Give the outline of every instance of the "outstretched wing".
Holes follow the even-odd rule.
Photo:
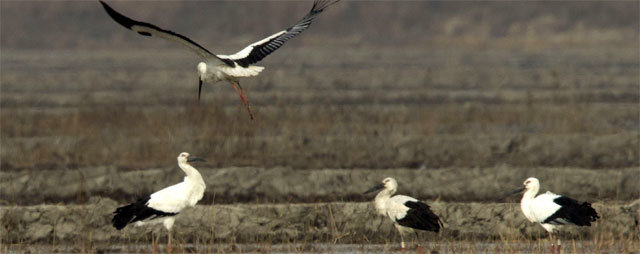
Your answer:
[[[100,0],[100,2],[109,16],[115,21],[126,28],[136,32],[141,35],[148,36],[157,37],[176,42],[184,46],[193,51],[205,60],[216,59],[220,60],[223,63],[232,67],[235,65],[232,61],[218,58],[217,56],[187,37],[171,31],[160,28],[152,24],[147,23],[134,20],[123,15],[116,11],[104,2]]]
[[[339,1],[340,0],[316,0],[308,14],[301,19],[301,20],[291,27],[287,29],[274,34],[264,39],[250,45],[238,52],[232,55],[218,55],[219,58],[224,59],[229,59],[234,61],[244,68],[261,60],[282,46],[285,42],[299,34],[310,26],[314,18],[329,6]]]

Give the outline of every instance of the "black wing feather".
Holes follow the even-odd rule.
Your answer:
[[[553,200],[555,203],[561,206],[561,208],[549,217],[543,221],[543,223],[556,224],[562,225],[563,224],[574,224],[580,226],[590,226],[591,222],[595,222],[599,217],[597,213],[590,203],[584,202],[581,204],[577,201],[568,197],[561,196]]]
[[[312,8],[307,15],[294,25],[285,30],[286,32],[267,41],[259,45],[255,45],[251,52],[246,57],[239,59],[232,59],[242,67],[246,67],[261,60],[282,46],[285,42],[301,33],[309,27],[315,17],[322,12],[329,6],[339,1],[340,0],[316,0],[314,3]]]
[[[439,232],[442,225],[440,218],[433,212],[427,204],[422,202],[416,201],[408,201],[403,204],[410,208],[407,212],[406,216],[402,219],[396,220],[398,224],[408,227],[416,229],[424,230],[428,231]]]
[[[136,202],[128,205],[117,208],[114,212],[114,216],[112,220],[113,225],[116,229],[121,230],[127,225],[134,222],[168,216],[174,216],[179,213],[170,213],[164,212],[151,208],[146,205],[150,198],[151,197],[146,197],[148,198],[140,199]]]
[[[177,37],[186,42],[196,47],[200,50],[207,53],[209,55],[202,55],[202,57],[217,57],[213,53],[187,37],[169,30],[166,30],[149,23],[134,20],[125,16],[120,13],[116,11],[104,2],[100,0],[100,2],[107,13],[112,19],[121,25],[130,30],[134,31],[133,26],[146,27],[173,36]],[[227,59],[223,59],[217,58],[222,61],[227,65],[233,67],[235,66],[234,62]],[[145,36],[154,36],[151,33],[143,31],[136,31],[139,34]]]

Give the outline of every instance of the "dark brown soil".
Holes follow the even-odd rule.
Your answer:
[[[202,243],[241,242],[287,243],[298,242],[373,243],[396,242],[397,233],[388,218],[376,215],[371,203],[337,203],[291,204],[199,205],[180,214],[174,227],[176,239],[194,244]],[[3,206],[0,210],[1,225],[0,232],[4,242],[17,243],[71,243],[80,244],[105,242],[131,244],[148,241],[150,229],[145,227],[128,227],[121,231],[115,230],[110,223],[112,212],[120,204],[109,199],[92,198],[87,205]],[[456,203],[427,201],[444,222],[444,228],[440,234],[425,233],[423,237],[432,240],[445,239],[449,240],[474,239],[534,239],[546,237],[545,231],[538,225],[528,222],[521,213],[518,203]],[[639,232],[638,222],[640,218],[640,200],[632,204],[596,203],[594,207],[602,218],[591,227],[566,227],[561,230],[560,238],[591,239],[595,237],[623,239],[637,237]]]

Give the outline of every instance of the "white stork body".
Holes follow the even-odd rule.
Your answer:
[[[239,85],[239,78],[249,77],[257,75],[265,68],[253,65],[282,46],[285,42],[299,34],[310,26],[314,18],[326,8],[340,0],[315,0],[313,6],[307,15],[306,15],[294,25],[286,29],[269,36],[248,46],[236,53],[231,55],[216,55],[187,37],[171,31],[163,29],[151,24],[134,20],[127,17],[117,12],[104,2],[100,2],[110,17],[126,28],[145,36],[149,36],[158,37],[179,43],[196,53],[202,58],[203,62],[198,63],[197,68],[199,75],[199,83],[198,98],[199,100],[203,82],[213,84],[220,81],[226,81],[230,82],[241,98],[247,109],[252,120],[254,119],[244,93],[244,89]]]
[[[395,179],[391,178],[386,178],[380,184],[373,187],[365,193],[381,190],[375,197],[374,204],[377,212],[381,215],[389,217],[393,221],[395,226],[399,232],[401,237],[401,246],[404,251],[405,246],[403,236],[408,233],[415,232],[414,229],[437,232],[439,232],[442,225],[438,216],[432,212],[428,205],[412,197],[401,195],[391,196],[397,191],[397,183]]]
[[[137,226],[162,223],[168,231],[168,245],[170,250],[171,246],[171,229],[175,221],[175,216],[187,207],[193,207],[203,197],[206,186],[201,175],[189,162],[198,161],[204,161],[203,159],[191,156],[188,153],[184,152],[177,157],[179,167],[185,172],[186,176],[183,182],[170,186],[156,192],[145,198],[141,198],[137,202],[117,208],[115,212],[112,221],[114,227],[119,230],[123,229],[129,224],[133,223]],[[154,244],[154,253],[155,251],[155,242]]]
[[[523,190],[526,190],[521,201],[521,209],[526,218],[533,223],[538,223],[548,232],[550,241],[552,241],[552,234],[555,229],[563,225],[591,226],[591,222],[595,222],[599,217],[596,211],[592,208],[590,203],[584,202],[581,204],[577,201],[568,197],[548,192],[535,196],[539,191],[540,185],[538,179],[532,177],[525,180]],[[554,251],[553,242],[550,250]],[[558,252],[560,252],[560,245],[558,242]]]

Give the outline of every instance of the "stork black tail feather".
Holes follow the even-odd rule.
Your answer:
[[[144,199],[140,199],[136,202],[128,205],[117,208],[114,212],[114,216],[112,219],[113,226],[117,229],[120,230],[124,228],[129,224],[135,222],[149,219],[153,219],[158,217],[173,216],[178,213],[172,213],[164,212],[151,208],[146,205],[149,199],[148,197]]]
[[[580,206],[579,208],[580,212],[579,212],[581,219],[580,218],[581,221],[575,224],[579,225],[581,224],[586,226],[590,226],[591,222],[595,222],[598,218],[600,218],[596,211],[591,205],[591,204],[587,202],[583,202]]]
[[[543,222],[548,223],[564,224],[569,223],[574,224],[580,226],[590,226],[591,222],[595,222],[599,218],[600,218],[595,209],[587,202],[580,203],[577,201],[567,197],[562,196],[553,200],[556,203],[562,207]]]
[[[112,220],[113,225],[116,229],[121,230],[135,218],[137,209],[136,206],[137,203],[133,203],[128,205],[117,208],[114,212],[114,216]]]
[[[405,206],[410,208],[407,212],[405,217],[396,221],[401,225],[417,229],[436,232],[439,232],[442,226],[442,222],[438,216],[432,211],[428,205],[422,202],[417,202],[409,201],[405,202]]]

